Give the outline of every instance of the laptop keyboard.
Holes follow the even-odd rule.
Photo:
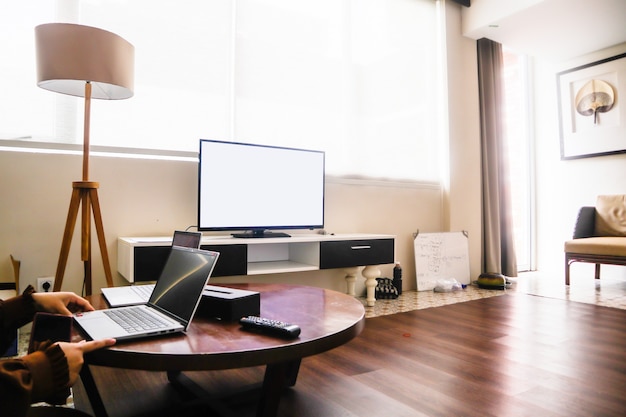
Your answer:
[[[151,295],[151,294],[154,289],[154,285],[135,285],[131,287],[135,293],[136,293],[146,300],[148,300]]]
[[[105,314],[123,328],[127,332],[131,334],[146,330],[161,328],[168,324],[143,309],[136,309],[122,309],[124,310],[114,309],[104,310]]]

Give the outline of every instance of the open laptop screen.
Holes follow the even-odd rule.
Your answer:
[[[160,310],[165,311],[181,320],[186,324],[190,322],[200,298],[197,294],[201,293],[214,266],[218,256],[218,252],[205,251],[173,246],[165,266],[157,282],[148,302]]]

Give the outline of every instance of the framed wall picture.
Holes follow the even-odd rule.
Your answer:
[[[626,153],[626,93],[626,53],[618,55],[557,73],[557,85],[559,109],[560,143],[562,160]]]

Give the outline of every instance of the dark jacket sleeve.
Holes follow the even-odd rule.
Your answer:
[[[37,351],[20,358],[0,361],[0,415],[13,416],[25,416],[31,403],[44,402],[57,405],[64,404],[70,393],[69,388],[69,370],[66,358],[61,348],[57,344],[49,345],[43,350]]]
[[[38,350],[21,358],[0,360],[0,416],[25,416],[31,403],[44,401],[53,404],[64,404],[69,394],[69,370],[66,358],[60,346],[43,343]],[[12,338],[5,335],[31,321],[36,309],[32,300],[32,287],[21,296],[12,298],[0,303],[0,322],[2,326],[1,342]]]
[[[22,295],[4,300],[0,300],[0,355],[5,352],[14,340],[17,334],[17,329],[32,321],[35,314],[36,310],[32,297],[34,290],[32,286],[29,286]]]

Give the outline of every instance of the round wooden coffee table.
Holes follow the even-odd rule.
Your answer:
[[[295,384],[301,359],[340,346],[357,336],[364,328],[364,307],[360,301],[351,296],[330,290],[312,287],[277,284],[227,284],[228,287],[261,292],[261,316],[296,324],[302,328],[298,339],[286,340],[271,336],[244,331],[237,322],[227,322],[195,316],[186,334],[149,338],[134,342],[121,343],[110,348],[90,353],[86,357],[86,364],[119,368],[167,372],[170,382],[197,393],[198,387],[184,375],[183,371],[198,371],[228,369],[266,365],[266,370],[256,416],[275,416],[282,391],[287,387]],[[96,416],[106,416],[106,410],[88,366],[83,366],[81,378]],[[94,296],[91,300],[95,308],[107,308],[106,303],[101,296]]]

